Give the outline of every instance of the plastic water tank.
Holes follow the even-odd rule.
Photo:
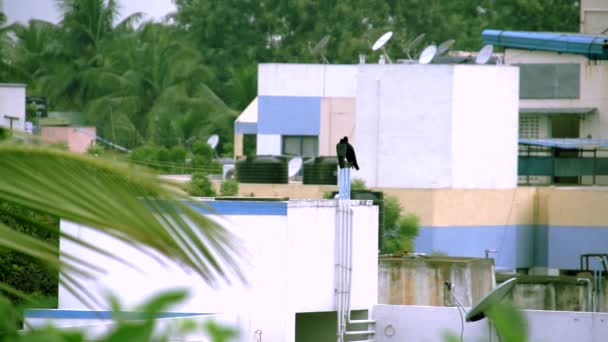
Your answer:
[[[259,183],[282,184],[286,184],[288,181],[288,164],[286,159],[278,156],[249,156],[244,159],[236,162],[236,172],[238,181],[242,183]]]
[[[303,165],[303,184],[333,185],[337,185],[337,171],[338,161],[336,157],[318,157],[316,158],[305,161]]]

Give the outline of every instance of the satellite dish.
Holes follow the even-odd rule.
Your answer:
[[[394,32],[390,31],[385,33],[373,44],[372,49],[374,51],[376,51],[384,46],[391,38]]]
[[[300,157],[294,157],[289,161],[288,166],[288,175],[289,177],[293,177],[297,175],[301,169],[302,167],[302,158]]]
[[[437,50],[436,55],[439,56],[444,54],[449,50],[450,50],[455,43],[455,40],[451,39],[443,42],[437,47]]]
[[[491,45],[485,45],[480,51],[476,58],[475,59],[475,63],[478,64],[485,64],[488,62],[492,55],[493,51],[493,46]]]
[[[320,55],[323,62],[324,63],[329,64],[329,63],[324,54],[323,51],[327,45],[330,39],[330,35],[325,35],[316,45],[311,49],[310,50],[311,54],[317,56],[315,55]]]
[[[208,138],[207,142],[210,147],[215,150],[219,142],[219,137],[216,133]]]
[[[409,59],[413,59],[410,54],[423,40],[425,37],[425,33],[423,33],[419,35],[414,39],[409,44],[404,50],[405,53]]]
[[[489,293],[474,307],[467,313],[466,318],[466,322],[472,322],[480,320],[486,317],[486,312],[492,308],[495,305],[504,299],[504,298],[513,288],[517,282],[517,278],[511,278],[500,285],[493,290]]]
[[[385,49],[385,47],[386,43],[390,40],[394,32],[390,31],[385,33],[373,44],[372,49],[373,51],[377,51],[378,49],[382,49],[384,55],[386,60],[390,63],[392,63],[392,62]]]
[[[434,45],[430,45],[425,48],[422,52],[419,58],[419,63],[422,64],[428,64],[432,61],[435,56],[437,52],[437,47]]]

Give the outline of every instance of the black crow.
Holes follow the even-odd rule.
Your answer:
[[[348,138],[344,136],[343,141],[346,145],[346,159],[349,164],[357,170],[359,170],[359,167],[356,158],[355,152],[353,146],[349,143],[348,142]]]
[[[343,137],[336,146],[336,150],[339,166],[339,168],[345,168],[346,166],[347,146],[345,142]]]

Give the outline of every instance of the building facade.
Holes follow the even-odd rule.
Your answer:
[[[105,296],[110,291],[118,297],[127,309],[164,290],[182,288],[189,290],[190,298],[172,311],[198,316],[211,313],[234,317],[240,331],[240,341],[248,342],[256,338],[255,331],[261,330],[265,341],[296,341],[315,341],[308,335],[320,333],[313,326],[320,325],[329,328],[319,340],[333,340],[336,335],[335,291],[336,215],[336,201],[311,200],[307,201],[272,202],[256,201],[214,201],[192,202],[193,207],[228,229],[238,240],[241,253],[240,268],[247,282],[243,282],[235,276],[229,278],[230,283],[220,281],[214,284],[207,283],[193,272],[188,272],[174,262],[141,250],[108,236],[66,221],[60,222],[62,231],[104,248],[135,265],[139,270],[116,260],[85,250],[79,245],[61,238],[61,251],[103,266],[106,272],[95,279],[81,279],[91,294],[102,304],[92,309],[108,310],[110,305]],[[367,201],[351,201],[353,213],[351,309],[368,311],[377,303],[378,293],[378,208]],[[92,311],[64,286],[60,286],[58,310]]]
[[[0,83],[0,126],[19,131],[25,131],[26,126],[25,122],[26,120],[26,85],[22,84],[12,84]]]

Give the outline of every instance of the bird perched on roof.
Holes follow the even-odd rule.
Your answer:
[[[338,159],[339,168],[341,168],[341,169],[346,167],[346,166],[347,144],[344,142],[344,138],[342,138],[336,146],[336,152]]]
[[[336,146],[336,151],[338,159],[338,163],[340,168],[352,167],[359,171],[359,166],[356,159],[356,155],[353,147],[348,141],[348,139],[345,135],[339,142]]]
[[[341,141],[346,145],[346,161],[348,162],[349,166],[354,168],[359,171],[359,166],[357,162],[356,157],[355,151],[352,145],[348,142],[348,139],[345,135]]]

